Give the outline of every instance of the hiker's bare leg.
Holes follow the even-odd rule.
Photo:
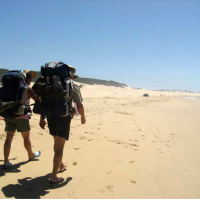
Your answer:
[[[21,132],[22,136],[24,140],[24,146],[27,151],[29,159],[31,159],[35,156],[32,150],[30,138],[30,131],[25,131],[27,132]]]
[[[62,161],[64,147],[66,139],[58,136],[56,136],[55,139],[54,148],[55,150],[53,162],[53,170],[50,180],[52,182],[61,182],[59,181],[63,180],[63,178],[59,178],[57,177],[57,173]]]
[[[12,141],[14,136],[15,131],[8,131],[7,134],[6,139],[4,145],[4,165],[8,165],[9,163],[9,159],[8,159],[10,154],[11,146]]]
[[[65,170],[68,165],[67,163],[63,163],[63,161],[61,161],[61,163],[59,167],[59,171],[62,172]],[[53,136],[54,140],[54,154],[55,152],[55,142],[56,136]]]

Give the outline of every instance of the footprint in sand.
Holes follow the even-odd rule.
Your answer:
[[[95,133],[89,132],[84,132],[87,134],[93,134]]]
[[[131,146],[140,147],[136,144],[128,144]]]
[[[73,165],[77,165],[77,162],[74,162]]]
[[[74,148],[75,150],[79,150],[81,148]]]
[[[113,188],[113,186],[111,185],[106,187],[110,190],[114,189]]]
[[[131,164],[135,162],[134,160],[128,162],[131,163]]]
[[[157,149],[157,152],[158,150],[160,154],[165,153],[161,150],[163,149]]]
[[[131,183],[135,184],[136,182],[137,181],[131,180]]]

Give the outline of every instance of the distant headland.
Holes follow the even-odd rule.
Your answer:
[[[128,86],[126,84],[113,81],[102,80],[90,78],[86,78],[78,77],[78,78],[74,80],[77,82],[78,82],[91,85],[97,85],[112,86],[119,87],[123,88]],[[2,77],[5,73],[9,71],[10,70],[4,69],[0,69],[0,82],[2,78]],[[36,71],[36,76],[33,81],[34,81],[40,76],[40,72]]]

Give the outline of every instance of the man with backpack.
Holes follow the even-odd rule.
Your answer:
[[[7,132],[6,139],[4,145],[4,163],[2,167],[4,170],[12,166],[12,163],[9,162],[9,157],[11,148],[11,144],[16,130],[21,133],[24,140],[24,146],[28,154],[29,161],[33,160],[41,155],[41,151],[35,152],[32,151],[30,136],[30,125],[29,121],[30,115],[28,115],[31,110],[28,106],[31,98],[35,100],[40,100],[28,86],[29,86],[32,80],[36,76],[36,72],[27,70],[25,71],[11,71],[4,75],[2,79],[3,85],[1,89],[1,95],[0,99],[7,102],[12,100],[14,105],[9,109],[5,110],[4,113],[1,113],[4,118],[5,124],[5,131]],[[8,96],[12,93],[15,97]]]
[[[46,124],[45,118],[47,118],[47,121],[50,134],[54,137],[54,150],[53,169],[51,177],[49,181],[51,183],[59,183],[64,181],[64,179],[57,176],[57,172],[63,172],[67,165],[62,162],[65,141],[69,139],[70,125],[72,117],[71,113],[72,107],[72,101],[77,104],[78,110],[81,116],[81,125],[86,123],[84,112],[84,108],[82,102],[82,98],[79,87],[70,79],[70,77],[76,69],[62,62],[49,62],[41,67],[41,74],[42,76],[38,79],[33,87],[33,91],[40,96],[42,101],[41,104],[38,101],[33,110],[36,113],[41,115],[40,120],[40,127],[44,129]]]

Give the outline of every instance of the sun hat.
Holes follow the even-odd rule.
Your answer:
[[[70,69],[70,72],[71,70],[74,74],[76,72],[76,68],[72,66],[67,64],[67,65]]]
[[[78,76],[79,75],[75,74],[76,70],[77,69],[70,65],[67,66],[70,68],[70,73],[69,71],[70,74],[73,78],[74,79],[78,77]]]
[[[30,74],[32,78],[32,79],[36,77],[36,72],[34,71],[27,70],[23,70],[23,71],[26,75]]]

